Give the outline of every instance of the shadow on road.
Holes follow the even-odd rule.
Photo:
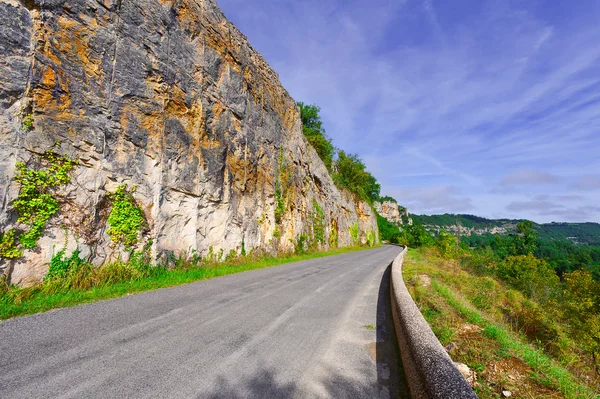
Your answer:
[[[376,348],[376,357],[378,381],[380,392],[387,387],[389,391],[390,398],[410,398],[404,371],[401,361],[398,345],[397,337],[393,321],[391,305],[391,294],[390,290],[391,278],[391,264],[385,271],[379,288],[377,308],[377,314],[376,331],[377,335]]]

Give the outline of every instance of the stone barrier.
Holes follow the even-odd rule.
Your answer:
[[[406,246],[393,262],[391,276],[391,292],[393,317],[403,364],[410,392],[412,398],[442,399],[477,398],[477,396],[458,370],[449,355],[440,343],[423,317],[408,291],[402,277],[402,265],[407,249]]]

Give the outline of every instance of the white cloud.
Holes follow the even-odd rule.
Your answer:
[[[506,186],[515,185],[539,185],[556,184],[561,180],[558,177],[549,173],[540,171],[532,170],[516,170],[506,175],[501,179],[501,184]]]
[[[536,195],[553,194],[548,190],[560,190],[566,196],[582,190],[597,190],[597,179],[577,180],[583,172],[600,177],[600,97],[600,49],[598,45],[600,9],[593,1],[582,0],[580,8],[586,14],[570,15],[571,24],[550,14],[550,8],[532,3],[517,3],[500,0],[475,2],[461,9],[460,3],[433,0],[321,1],[283,2],[279,0],[262,0],[249,7],[241,0],[219,0],[220,4],[278,72],[284,85],[296,99],[320,104],[328,133],[339,147],[362,156],[382,184],[384,192],[402,194],[412,190],[438,190],[442,187],[456,187],[455,202],[433,204],[432,200],[404,197],[421,211],[426,208],[442,212],[464,207],[468,198],[482,216],[510,212],[506,207],[512,202],[523,202]],[[600,194],[575,201],[571,208],[592,206],[600,200]],[[511,189],[493,189],[505,178]]]

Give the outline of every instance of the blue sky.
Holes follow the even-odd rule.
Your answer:
[[[279,74],[282,83],[296,100],[319,105],[328,135],[337,147],[361,156],[382,185],[382,193],[395,197],[413,213],[468,213],[489,217],[528,218],[539,222],[560,221],[600,221],[600,0],[532,0],[526,1],[486,0],[216,0],[226,14]]]

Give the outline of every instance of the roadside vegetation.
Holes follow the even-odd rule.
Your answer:
[[[300,107],[301,118],[303,125],[303,132],[308,141],[316,151],[328,170],[334,182],[339,188],[346,189],[358,198],[371,204],[375,201],[379,201],[381,187],[377,180],[367,169],[365,164],[357,154],[350,154],[342,150],[335,148],[331,140],[326,134],[320,115],[320,108],[315,105],[310,105],[299,102],[296,104]]]
[[[158,265],[152,265],[149,247],[140,252],[132,252],[128,262],[115,262],[96,267],[80,258],[77,250],[67,257],[62,250],[53,257],[48,275],[42,283],[31,287],[21,287],[7,284],[6,280],[0,277],[0,319],[4,319],[46,311],[52,309],[72,306],[162,288],[180,285],[202,280],[304,260],[362,250],[370,248],[357,246],[336,249],[326,252],[313,252],[300,249],[294,253],[281,254],[277,257],[266,254],[253,253],[241,256],[232,253],[227,256],[211,251],[202,258],[195,252],[176,258],[172,258]]]
[[[405,260],[404,277],[414,299],[442,345],[447,346],[454,361],[465,363],[476,375],[475,390],[480,398],[500,398],[503,391],[510,391],[512,397],[585,398],[600,398],[600,282],[595,280],[592,272],[583,268],[569,272],[560,273],[547,260],[535,257],[537,234],[531,222],[523,221],[518,224],[516,232],[498,239],[497,247],[468,248],[453,235],[442,230],[437,237],[422,235],[424,228],[418,224],[402,232],[398,241],[413,244]],[[410,237],[411,230],[418,237]]]

